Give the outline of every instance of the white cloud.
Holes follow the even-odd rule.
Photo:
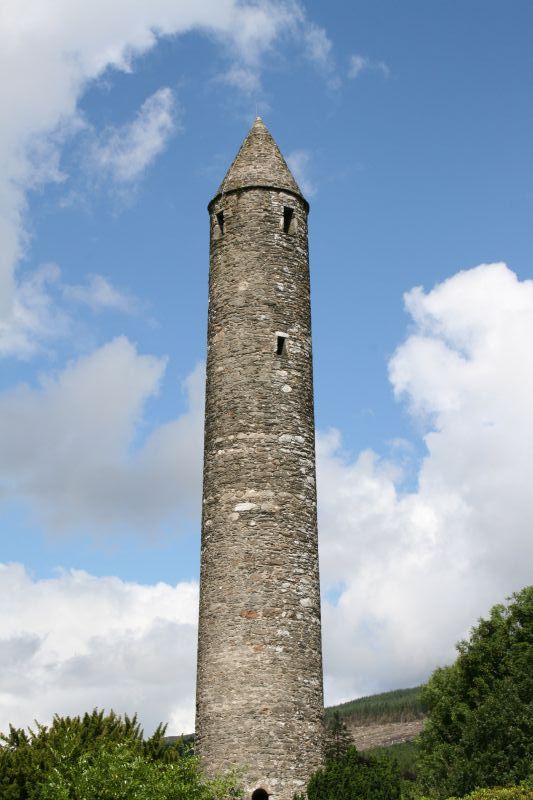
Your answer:
[[[165,368],[165,359],[140,355],[124,336],[69,364],[60,374],[42,376],[38,388],[22,385],[0,394],[0,487],[4,498],[19,498],[29,502],[39,523],[57,531],[85,531],[96,534],[102,531],[122,529],[143,531],[146,535],[154,534],[167,524],[177,525],[178,520],[198,513],[201,476],[203,421],[203,369],[200,365],[185,381],[189,406],[184,413],[149,432],[140,446],[136,444],[142,431],[144,404],[157,393]]]
[[[112,284],[110,280],[100,274],[88,274],[88,281],[86,285],[62,285],[62,294],[67,300],[89,306],[93,311],[114,310],[132,314],[136,313],[139,309],[139,304],[136,298],[127,291],[120,290]]]
[[[348,74],[348,77],[354,79],[358,77],[361,73],[363,71],[368,68],[369,62],[367,58],[360,55],[352,55],[350,58]]]
[[[0,355],[16,356],[22,359],[28,359],[38,351],[50,346],[55,341],[72,334],[76,326],[75,319],[69,304],[76,303],[88,306],[95,312],[109,310],[132,314],[140,312],[140,305],[137,299],[129,292],[116,288],[106,277],[96,274],[90,274],[86,285],[68,285],[61,280],[61,269],[55,264],[46,264],[26,275],[16,288],[10,313],[0,320]]]
[[[2,319],[0,315],[0,355],[14,355],[27,360],[36,350],[54,340],[68,334],[71,324],[71,320],[68,314],[56,305],[52,290],[57,287],[60,276],[60,271],[56,264],[48,264],[41,267],[28,275],[17,286],[9,312]]]
[[[390,377],[397,396],[404,398],[416,424],[423,429],[427,452],[419,467],[417,489],[402,492],[402,459],[407,443],[396,441],[391,460],[383,460],[370,450],[353,457],[343,451],[339,432],[319,434],[317,454],[322,583],[326,599],[322,604],[327,702],[422,682],[436,665],[452,661],[455,643],[489,607],[531,580],[533,498],[531,491],[533,365],[529,348],[533,335],[533,281],[520,281],[504,264],[492,264],[459,273],[428,292],[415,288],[404,298],[415,327],[390,360]],[[27,497],[53,528],[70,528],[84,521],[96,530],[121,523],[150,530],[178,509],[196,513],[200,484],[203,373],[199,369],[189,378],[190,408],[181,417],[153,431],[142,446],[130,452],[146,400],[155,392],[164,372],[163,360],[138,354],[128,341],[120,338],[73,364],[55,378],[44,378],[40,390],[23,387],[0,396],[0,471],[5,496]],[[196,606],[175,620],[183,606],[179,587],[138,587],[113,579],[97,579],[71,572],[49,582],[32,582],[19,567],[0,572],[0,601],[7,605],[0,617],[2,635],[0,682],[6,716],[22,722],[57,711],[73,712],[97,705],[140,711],[150,724],[171,717],[173,731],[189,730],[193,697]]]
[[[261,67],[265,56],[273,51],[277,43],[284,42],[292,42],[300,45],[306,58],[319,70],[333,88],[337,88],[338,81],[332,56],[332,43],[324,29],[307,19],[303,7],[297,2],[270,2],[264,0],[256,4],[240,7],[236,15],[229,40],[229,50],[237,40],[239,47],[239,61],[233,64],[221,77],[222,82],[233,86],[248,94],[261,92]]]
[[[308,24],[305,34],[305,40],[309,57],[314,61],[325,67],[329,66],[331,62],[332,44],[324,29],[314,24]]]
[[[248,94],[256,92],[261,89],[261,83],[258,71],[248,66],[234,64],[219,78],[222,82],[235,87]]]
[[[169,722],[169,734],[190,733],[194,728],[194,694],[197,626],[198,588],[195,582],[170,585],[161,583],[151,586],[125,582],[115,577],[95,577],[79,570],[61,571],[53,578],[35,581],[20,564],[0,564],[0,731],[6,731],[10,723],[21,726],[32,725],[35,719],[43,723],[50,722],[54,713],[79,714],[98,706],[129,714],[138,711],[146,732],[150,732],[160,721]]]
[[[15,268],[29,241],[25,221],[27,193],[30,189],[65,177],[60,170],[61,144],[82,126],[77,104],[89,84],[109,69],[131,71],[135,57],[151,49],[160,37],[200,30],[224,45],[234,64],[241,69],[258,73],[263,56],[271,50],[276,42],[303,41],[310,25],[299,3],[270,0],[243,3],[236,0],[202,0],[194,3],[178,3],[173,0],[142,0],[133,4],[127,0],[94,0],[90,4],[77,0],[60,0],[52,5],[46,0],[30,0],[22,13],[19,0],[4,0],[0,25],[0,106],[8,110],[0,130],[0,161],[3,166],[0,189],[0,320],[12,317],[16,289]],[[126,130],[112,132],[107,142],[101,142],[96,152],[101,162],[118,181],[129,181],[137,177],[161,149],[169,131],[169,94],[156,93],[135,123]]]
[[[309,60],[314,63],[321,72],[326,81],[329,88],[335,90],[339,88],[341,83],[332,54],[333,46],[325,30],[321,27],[309,22],[305,27],[303,35],[304,41],[305,52]]]
[[[404,398],[416,423],[424,429],[427,453],[420,466],[416,491],[401,492],[401,461],[385,462],[369,451],[354,458],[342,453],[338,433],[319,437],[318,455],[322,578],[325,590],[337,588],[338,603],[324,602],[326,684],[330,701],[421,682],[436,665],[454,660],[454,644],[490,606],[530,582],[533,551],[530,521],[533,517],[531,452],[533,448],[533,364],[529,347],[533,336],[533,281],[520,282],[504,264],[492,264],[459,273],[427,293],[418,287],[405,295],[406,306],[416,327],[390,361],[390,378],[397,397]]]
[[[307,197],[312,197],[316,195],[317,191],[317,187],[309,176],[309,168],[311,160],[311,154],[306,150],[301,149],[290,152],[286,157],[287,163],[303,193]]]
[[[231,50],[237,47],[238,54],[243,64],[259,66],[264,54],[272,50],[277,40],[286,39],[300,35],[302,28],[306,26],[305,16],[301,7],[297,2],[277,2],[277,0],[259,0],[259,2],[238,4],[232,2],[228,4],[227,8],[230,13],[227,23],[225,32],[221,32]]]
[[[163,87],[145,100],[133,122],[103,131],[98,140],[91,149],[90,166],[98,172],[107,173],[118,183],[130,183],[139,179],[147,168],[164,149],[169,138],[176,128],[175,101],[172,91],[167,87]]]
[[[349,59],[348,76],[351,79],[357,79],[363,71],[378,71],[387,79],[390,75],[390,70],[386,63],[382,61],[371,61],[368,57],[357,54],[352,54]]]

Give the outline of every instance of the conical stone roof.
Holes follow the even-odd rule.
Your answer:
[[[260,117],[257,117],[219,188],[216,197],[221,194],[248,187],[256,186],[283,189],[303,197],[297,183],[289,169],[275,141]]]

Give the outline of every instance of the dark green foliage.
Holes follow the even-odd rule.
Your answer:
[[[396,690],[361,698],[332,707],[326,709],[325,714],[327,721],[337,711],[342,718],[349,717],[360,723],[375,721],[407,721],[424,717],[427,712],[427,707],[422,697],[422,686],[412,688]]]
[[[69,744],[68,759],[74,762],[82,755],[98,749],[102,743],[108,744],[124,741],[130,742],[131,748],[152,760],[163,756],[162,744],[165,730],[160,725],[150,739],[143,741],[142,732],[136,716],[123,718],[113,713],[105,715],[103,711],[95,710],[80,717],[60,717],[56,715],[50,728],[36,723],[35,729],[27,732],[11,727],[8,735],[0,734],[0,783],[2,800],[32,800],[39,797],[40,785],[54,765],[55,754],[59,748],[63,749],[66,740]],[[173,757],[169,754],[165,754],[165,758]]]
[[[395,760],[398,765],[402,778],[409,780],[414,781],[416,777],[417,747],[415,741],[408,741],[376,748],[366,751],[368,755],[373,755],[380,756]]]
[[[417,749],[415,740],[374,748],[364,752],[368,755],[373,756],[377,756],[391,760],[397,765],[401,779],[401,796],[402,800],[420,800],[416,779]]]
[[[508,606],[494,606],[488,619],[479,621],[468,639],[459,643],[457,661],[451,666],[436,670],[425,689],[423,698],[430,710],[430,717],[419,739],[418,777],[423,791],[434,797],[445,798],[454,795],[461,796],[479,787],[509,786],[517,784],[532,772],[533,758],[533,587],[528,587],[513,596]]]
[[[326,724],[326,740],[325,753],[327,761],[336,760],[340,759],[347,751],[350,746],[353,746],[353,741],[345,723],[341,718],[339,712],[336,710]]]
[[[185,754],[194,755],[195,751],[195,734],[185,734],[181,736],[164,736],[164,743],[166,747],[173,747],[175,744],[181,754]]]
[[[317,771],[311,778],[307,787],[307,800],[400,800],[400,774],[397,766],[392,760],[384,758],[364,756],[357,752],[356,747],[350,747],[340,759],[331,761],[322,769]]]
[[[169,744],[165,739],[165,726],[160,725],[151,737],[145,740],[136,716],[131,718],[96,710],[81,717],[55,717],[50,727],[38,725],[28,732],[11,727],[9,734],[1,736],[0,757],[0,800],[152,800],[156,797],[160,800],[211,800],[227,796],[232,789],[232,779],[216,782],[205,781],[201,776],[196,759],[186,752],[181,741]]]

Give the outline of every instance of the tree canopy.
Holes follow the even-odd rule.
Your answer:
[[[457,645],[458,658],[452,666],[437,669],[424,689],[423,698],[429,709],[429,719],[419,739],[418,778],[423,791],[433,797],[462,796],[480,787],[510,786],[520,784],[533,770],[533,585],[513,595],[508,605],[497,605],[491,611],[488,619],[482,619],[471,631],[470,637]]]
[[[353,740],[344,721],[341,717],[339,711],[335,710],[332,715],[326,726],[326,730],[325,753],[327,761],[338,760],[342,757],[353,744]]]
[[[359,753],[353,745],[342,754],[340,758],[329,761],[323,769],[319,769],[310,779],[307,786],[307,800],[400,800],[401,788],[400,774],[397,765],[393,760],[385,758],[365,756]]]
[[[1,736],[0,757],[0,797],[4,800],[154,800],[218,800],[240,796],[233,775],[214,781],[206,780],[199,769],[197,760],[181,741],[170,745],[165,740],[165,727],[160,725],[151,737],[145,739],[136,717],[123,717],[96,710],[81,717],[55,717],[50,727],[36,724],[35,730],[26,731],[11,727],[9,734]]]

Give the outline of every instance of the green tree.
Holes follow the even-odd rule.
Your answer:
[[[217,781],[208,781],[202,775],[197,761],[181,741],[169,745],[165,740],[165,727],[160,725],[151,737],[145,740],[136,716],[129,718],[96,710],[81,717],[55,717],[51,726],[36,725],[35,730],[25,731],[11,727],[9,734],[1,737],[0,756],[0,800],[154,800],[221,800],[231,796],[238,797],[233,774]]]
[[[387,758],[363,756],[352,745],[339,759],[328,762],[324,768],[317,771],[311,778],[307,787],[307,800],[399,800],[401,783],[399,771],[396,763],[392,760]]]
[[[327,761],[336,760],[340,759],[354,743],[345,723],[341,717],[339,711],[335,710],[327,724],[326,731],[326,738],[325,753]]]
[[[91,753],[85,753],[74,762],[62,758],[63,753],[56,752],[56,765],[48,774],[39,796],[40,800],[155,800],[225,800],[230,796],[236,797],[232,775],[220,780],[210,781],[202,777],[198,766],[197,759],[189,755],[172,761],[159,760],[153,761],[140,754],[130,741],[115,742],[109,747],[102,744]],[[64,742],[66,748],[68,756],[68,742]]]
[[[508,605],[498,605],[493,608],[488,619],[482,619],[471,631],[470,638],[457,644],[458,658],[452,666],[437,669],[424,689],[423,698],[429,709],[429,719],[419,739],[418,777],[422,790],[433,797],[444,798],[454,795],[461,796],[479,787],[511,786],[526,778],[532,770],[533,758],[533,587],[529,586],[513,595]]]

